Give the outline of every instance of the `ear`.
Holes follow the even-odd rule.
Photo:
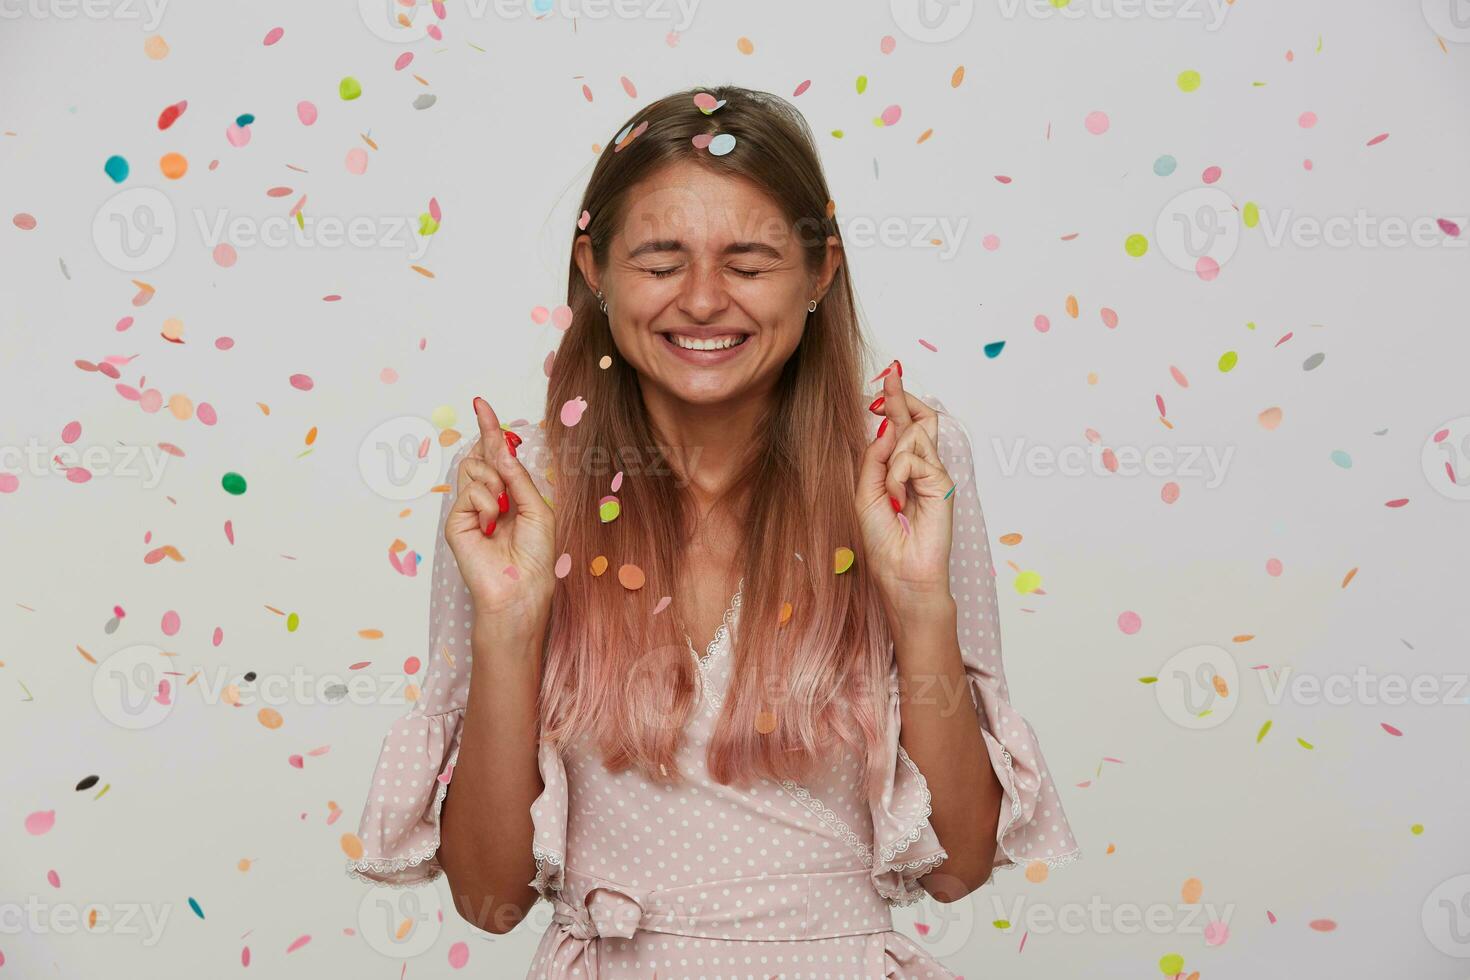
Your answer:
[[[844,258],[842,245],[836,235],[827,237],[826,252],[814,290],[815,297],[819,299],[824,298]]]
[[[573,249],[573,257],[590,291],[595,294],[600,288],[597,284],[598,272],[594,258],[590,236],[582,234],[575,239]]]

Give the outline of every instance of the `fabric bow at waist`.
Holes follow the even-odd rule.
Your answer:
[[[569,977],[580,967],[580,977],[598,977],[599,939],[631,939],[639,930],[694,937],[731,940],[799,940],[880,933],[892,930],[892,911],[873,888],[868,868],[832,873],[779,875],[733,879],[654,890],[634,889],[582,874],[567,867],[561,897],[553,898],[553,926],[558,932],[549,949],[549,978]]]

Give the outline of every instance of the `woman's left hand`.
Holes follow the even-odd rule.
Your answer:
[[[855,501],[864,543],[862,558],[882,588],[890,616],[925,611],[937,603],[952,601],[949,579],[954,504],[952,479],[940,460],[937,447],[938,417],[933,409],[905,391],[895,363],[883,378],[882,403],[876,410],[888,420],[881,435],[866,449],[861,464]]]

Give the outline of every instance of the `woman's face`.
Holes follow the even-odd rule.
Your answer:
[[[615,346],[646,383],[654,383],[678,400],[709,404],[736,398],[770,386],[802,337],[810,301],[824,296],[841,254],[830,237],[825,265],[814,275],[808,272],[798,235],[774,200],[750,182],[717,174],[691,161],[671,164],[630,189],[625,219],[611,239],[605,270],[596,269],[588,236],[583,235],[575,242],[578,265],[592,288],[603,290]]]

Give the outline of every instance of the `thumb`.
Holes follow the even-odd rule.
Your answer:
[[[529,516],[542,519],[550,517],[550,509],[520,458],[511,455],[501,438],[494,448],[491,460],[504,483],[518,516]]]

